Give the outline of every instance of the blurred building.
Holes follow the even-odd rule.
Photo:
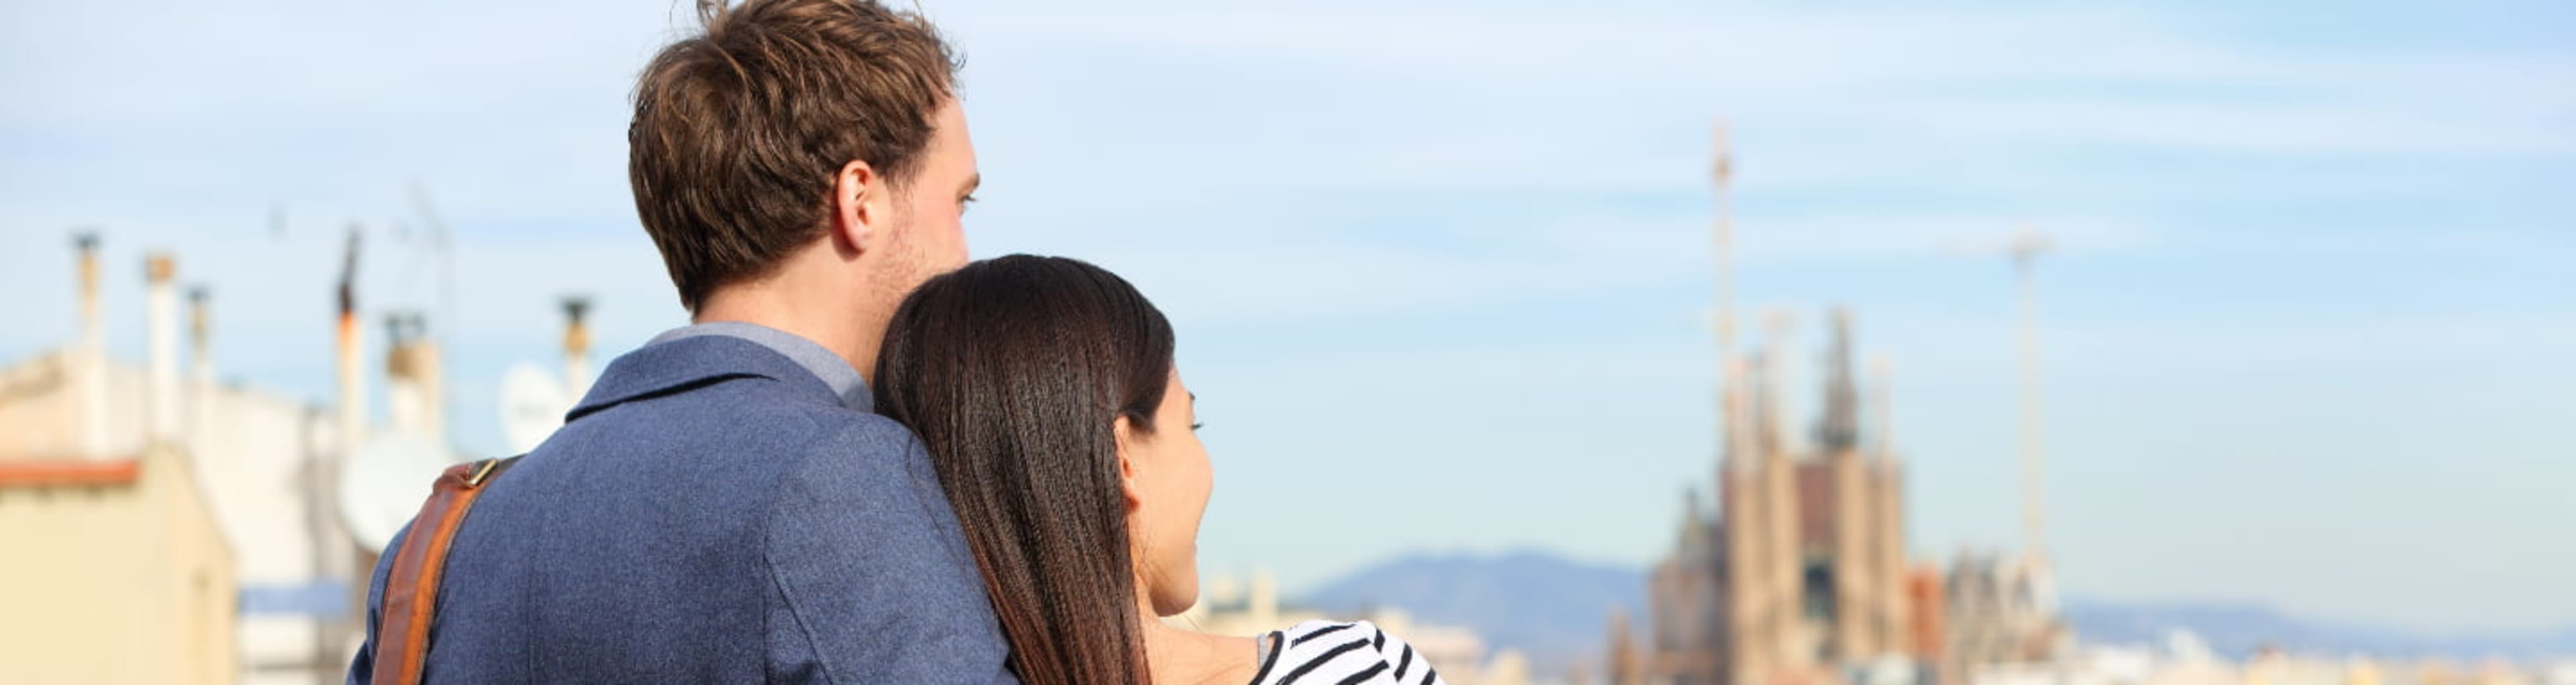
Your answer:
[[[1614,617],[1606,674],[1611,683],[1765,685],[1819,683],[1886,685],[1970,682],[1969,667],[1997,662],[2052,659],[2068,643],[2042,556],[2034,552],[2016,564],[1958,564],[1950,577],[1907,558],[1903,468],[1894,448],[1886,367],[1873,363],[1873,389],[1865,403],[1856,381],[1848,310],[1833,313],[1819,416],[1805,437],[1790,428],[1784,384],[1791,326],[1785,312],[1769,317],[1763,350],[1738,353],[1730,198],[1732,155],[1723,121],[1715,134],[1716,357],[1719,363],[1719,462],[1713,483],[1718,509],[1706,510],[1696,489],[1688,493],[1672,552],[1650,571],[1646,639],[1636,640],[1624,619]],[[2029,340],[2028,264],[2046,241],[2026,238],[2013,249],[2024,276],[2024,340]],[[2039,532],[2037,480],[2025,475],[2025,519],[2035,551]],[[2025,474],[2036,474],[2035,424],[2025,420]],[[2028,343],[2023,354],[2025,383],[2033,376]]]
[[[1527,685],[1533,681],[1528,659],[1516,650],[1505,649],[1489,654],[1482,637],[1470,628],[1419,622],[1399,608],[1378,608],[1357,616],[1332,616],[1310,609],[1281,605],[1274,580],[1266,573],[1255,572],[1246,584],[1228,576],[1208,576],[1199,602],[1181,614],[1164,619],[1168,624],[1204,633],[1250,637],[1313,620],[1354,621],[1365,620],[1406,641],[1425,662],[1434,665],[1442,679],[1454,685]]]
[[[2009,558],[2000,555],[1963,553],[1952,562],[1943,593],[1949,605],[1947,638],[1944,649],[1950,657],[1947,671],[1953,681],[1977,668],[1991,665],[2044,663],[2071,652],[2072,636],[2059,614],[2053,584],[2044,566],[2026,556]]]
[[[1655,567],[1649,580],[1650,635],[1635,658],[1613,654],[1613,662],[1633,661],[1624,677],[1640,682],[1753,684],[1847,682],[1892,668],[1910,674],[1934,660],[1939,622],[1914,619],[1919,610],[1940,606],[1905,557],[1901,467],[1884,435],[1884,393],[1870,441],[1864,441],[1861,399],[1851,358],[1849,314],[1837,313],[1827,360],[1823,408],[1809,445],[1795,444],[1786,425],[1780,365],[1788,359],[1785,322],[1775,324],[1770,348],[1739,362],[1751,372],[1744,389],[1730,388],[1728,438],[1715,480],[1721,509],[1710,513],[1691,495],[1671,555]]]
[[[13,683],[227,683],[236,681],[233,552],[209,516],[184,448],[159,442],[136,453],[71,458],[0,451],[0,550],[0,603],[9,616],[0,622],[0,659]]]
[[[94,238],[80,241],[83,329],[79,345],[0,370],[0,551],[0,603],[9,617],[0,623],[0,659],[12,680],[23,682],[208,683],[236,681],[236,542],[215,523],[215,507],[207,496],[205,455],[196,450],[178,376],[175,263],[164,254],[147,260],[149,360],[146,369],[110,363],[104,353]]]
[[[336,407],[216,379],[210,292],[191,290],[184,376],[175,259],[157,254],[147,262],[146,362],[110,359],[99,285],[99,239],[90,233],[76,239],[80,320],[74,344],[0,367],[0,551],[0,680],[36,682],[166,682],[339,683],[363,633],[363,596],[377,549],[417,507],[440,467],[459,459],[447,445],[447,398],[440,350],[418,313],[388,315],[384,368],[387,426],[371,426],[366,408],[369,376],[356,303],[357,236],[353,228],[340,283],[334,367],[338,382]],[[542,442],[588,382],[586,299],[566,300],[565,368],[510,427]],[[394,459],[404,446],[432,453],[424,463]]]
[[[1971,668],[1969,681],[1978,685],[2087,685],[2095,683],[2149,685],[2561,685],[2576,681],[2576,669],[2565,663],[2544,661],[2519,663],[2497,660],[2471,665],[2436,659],[2409,662],[2381,660],[2358,655],[2300,655],[2269,648],[2240,661],[2221,658],[2191,632],[2175,630],[2162,645],[2093,645],[2067,651],[2051,661],[1989,664]]]
[[[190,292],[186,372],[182,376],[175,260],[157,255],[148,264],[147,360],[141,364],[110,358],[98,284],[98,240],[85,235],[79,240],[81,319],[75,344],[0,368],[0,550],[0,607],[8,607],[6,629],[27,634],[0,636],[0,659],[13,679],[28,673],[60,674],[24,682],[189,682],[312,683],[340,681],[363,620],[358,598],[370,562],[342,525],[333,497],[346,431],[333,411],[298,398],[217,381],[210,346],[213,324],[208,291]],[[341,354],[357,354],[353,336]]]

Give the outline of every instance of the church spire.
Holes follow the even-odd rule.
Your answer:
[[[1763,317],[1765,340],[1752,365],[1756,375],[1750,384],[1757,395],[1753,405],[1756,441],[1755,450],[1766,458],[1788,456],[1793,449],[1794,429],[1789,416],[1787,389],[1784,384],[1789,372],[1786,365],[1791,358],[1792,338],[1795,327],[1795,317],[1786,309],[1771,309]]]
[[[1892,398],[1891,361],[1884,353],[1871,355],[1869,364],[1871,389],[1868,401],[1870,411],[1866,432],[1868,436],[1872,451],[1884,459],[1893,461],[1896,452],[1892,426]]]
[[[1823,391],[1823,411],[1816,428],[1817,445],[1823,453],[1833,454],[1858,447],[1861,421],[1858,394],[1853,366],[1850,334],[1852,314],[1847,307],[1837,307],[1832,314],[1831,342],[1827,354],[1826,382]]]

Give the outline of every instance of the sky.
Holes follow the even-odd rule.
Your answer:
[[[2022,229],[2054,239],[2036,267],[2050,550],[2068,595],[2131,601],[2261,601],[2307,615],[2440,631],[2510,631],[2576,624],[2576,314],[2576,6],[2546,2],[2157,3],[1605,2],[922,2],[964,57],[963,95],[986,182],[966,223],[975,256],[1028,252],[1084,257],[1130,278],[1172,317],[1219,479],[1199,543],[1209,573],[1271,569],[1291,592],[1399,553],[1535,549],[1641,567],[1668,551],[1689,487],[1705,492],[1715,464],[1711,147],[1720,118],[1734,142],[1738,317],[1753,344],[1765,311],[1788,316],[1792,395],[1811,405],[1826,312],[1850,307],[1859,347],[1893,369],[1893,436],[1909,470],[1910,546],[1924,559],[2019,546],[2014,279],[2002,245]],[[94,225],[106,236],[110,349],[139,358],[141,254],[173,250],[183,279],[213,289],[217,375],[290,396],[329,400],[333,281],[346,228],[365,232],[360,298],[368,314],[424,309],[449,347],[455,440],[468,453],[503,450],[494,398],[503,368],[556,360],[559,295],[590,294],[603,357],[686,321],[627,194],[623,135],[633,77],[654,49],[691,25],[687,10],[662,3],[298,3],[0,3],[0,286],[0,363],[34,356],[75,336],[70,233]]]

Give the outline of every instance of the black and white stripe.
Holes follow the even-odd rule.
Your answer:
[[[1278,646],[1266,656],[1252,685],[1445,685],[1445,681],[1407,643],[1367,622],[1345,623],[1310,621],[1262,637]]]

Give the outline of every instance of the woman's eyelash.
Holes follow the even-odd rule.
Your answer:
[[[1205,426],[1204,422],[1196,422],[1198,423],[1193,423],[1190,427],[1191,430],[1195,431],[1199,430]]]

